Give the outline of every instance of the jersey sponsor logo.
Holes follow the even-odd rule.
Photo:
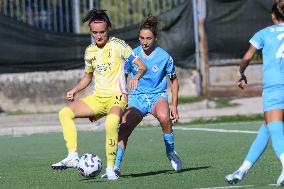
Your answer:
[[[152,70],[155,74],[158,70],[158,66],[156,65],[155,65],[153,67],[152,65]]]
[[[113,63],[106,63],[104,64],[98,64],[95,66],[95,70],[101,73],[111,70]]]

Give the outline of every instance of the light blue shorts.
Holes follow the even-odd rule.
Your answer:
[[[158,100],[162,98],[168,101],[168,97],[167,93],[157,93],[155,94],[130,94],[129,96],[128,103],[128,107],[134,107],[140,111],[143,115],[144,116],[145,116],[150,113],[154,105]]]
[[[284,109],[284,85],[278,85],[264,89],[262,94],[263,104],[263,111],[266,112],[275,109]]]

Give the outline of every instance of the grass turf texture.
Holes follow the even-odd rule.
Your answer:
[[[17,137],[0,137],[1,158],[0,179],[0,188],[109,188],[121,188],[125,189],[142,188],[153,188],[157,189],[161,188],[165,189],[170,188],[200,188],[229,186],[224,180],[224,176],[238,168],[247,152],[249,147],[256,134],[234,133],[223,133],[200,131],[181,130],[181,129],[198,128],[257,131],[260,122],[243,122],[241,123],[224,123],[183,126],[176,126],[175,133],[176,149],[183,161],[183,171],[179,173],[174,173],[166,156],[161,131],[159,127],[148,127],[135,130],[129,141],[129,145],[122,166],[122,171],[123,175],[118,181],[108,181],[104,180],[99,177],[95,179],[86,179],[80,175],[76,170],[72,169],[60,171],[53,171],[49,165],[62,159],[66,156],[66,151],[62,135],[61,133],[51,134],[45,134]],[[266,151],[257,163],[251,170],[246,177],[246,179],[237,185],[254,185],[258,188],[275,188],[275,186],[269,186],[269,184],[274,184],[281,171],[280,164],[276,158],[270,144]],[[104,132],[79,132],[79,153],[93,152],[100,156],[103,161],[103,170],[101,174],[104,172],[106,165],[104,146]]]

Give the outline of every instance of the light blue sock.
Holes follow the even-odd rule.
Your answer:
[[[247,155],[245,159],[245,161],[249,161],[252,165],[257,161],[266,148],[270,138],[270,135],[268,129],[263,125],[261,125],[258,132],[256,137],[254,141],[251,145]]]
[[[164,138],[164,142],[166,147],[166,150],[167,154],[168,154],[174,151],[174,136],[173,132],[171,133],[165,133],[163,134]]]
[[[268,127],[272,141],[272,145],[275,152],[278,158],[280,158],[280,156],[283,152],[284,154],[284,141],[283,126],[283,122],[281,121],[274,121],[270,123],[269,122]]]
[[[122,160],[125,152],[125,149],[122,148],[121,145],[118,145],[118,148],[116,156],[114,168],[118,168],[119,169],[121,165]]]

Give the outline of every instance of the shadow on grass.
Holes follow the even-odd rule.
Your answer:
[[[121,176],[122,178],[135,177],[140,177],[156,175],[168,173],[166,174],[175,174],[176,172],[172,170],[161,170],[159,171],[152,171],[143,173],[131,174],[124,174]],[[186,168],[182,169],[179,173],[191,171],[203,169],[207,169],[211,167],[212,166],[202,166],[202,167]]]
[[[109,180],[105,179],[101,179],[99,175],[98,177],[94,178],[84,178],[79,180],[79,181],[84,183],[99,182],[105,182]]]

